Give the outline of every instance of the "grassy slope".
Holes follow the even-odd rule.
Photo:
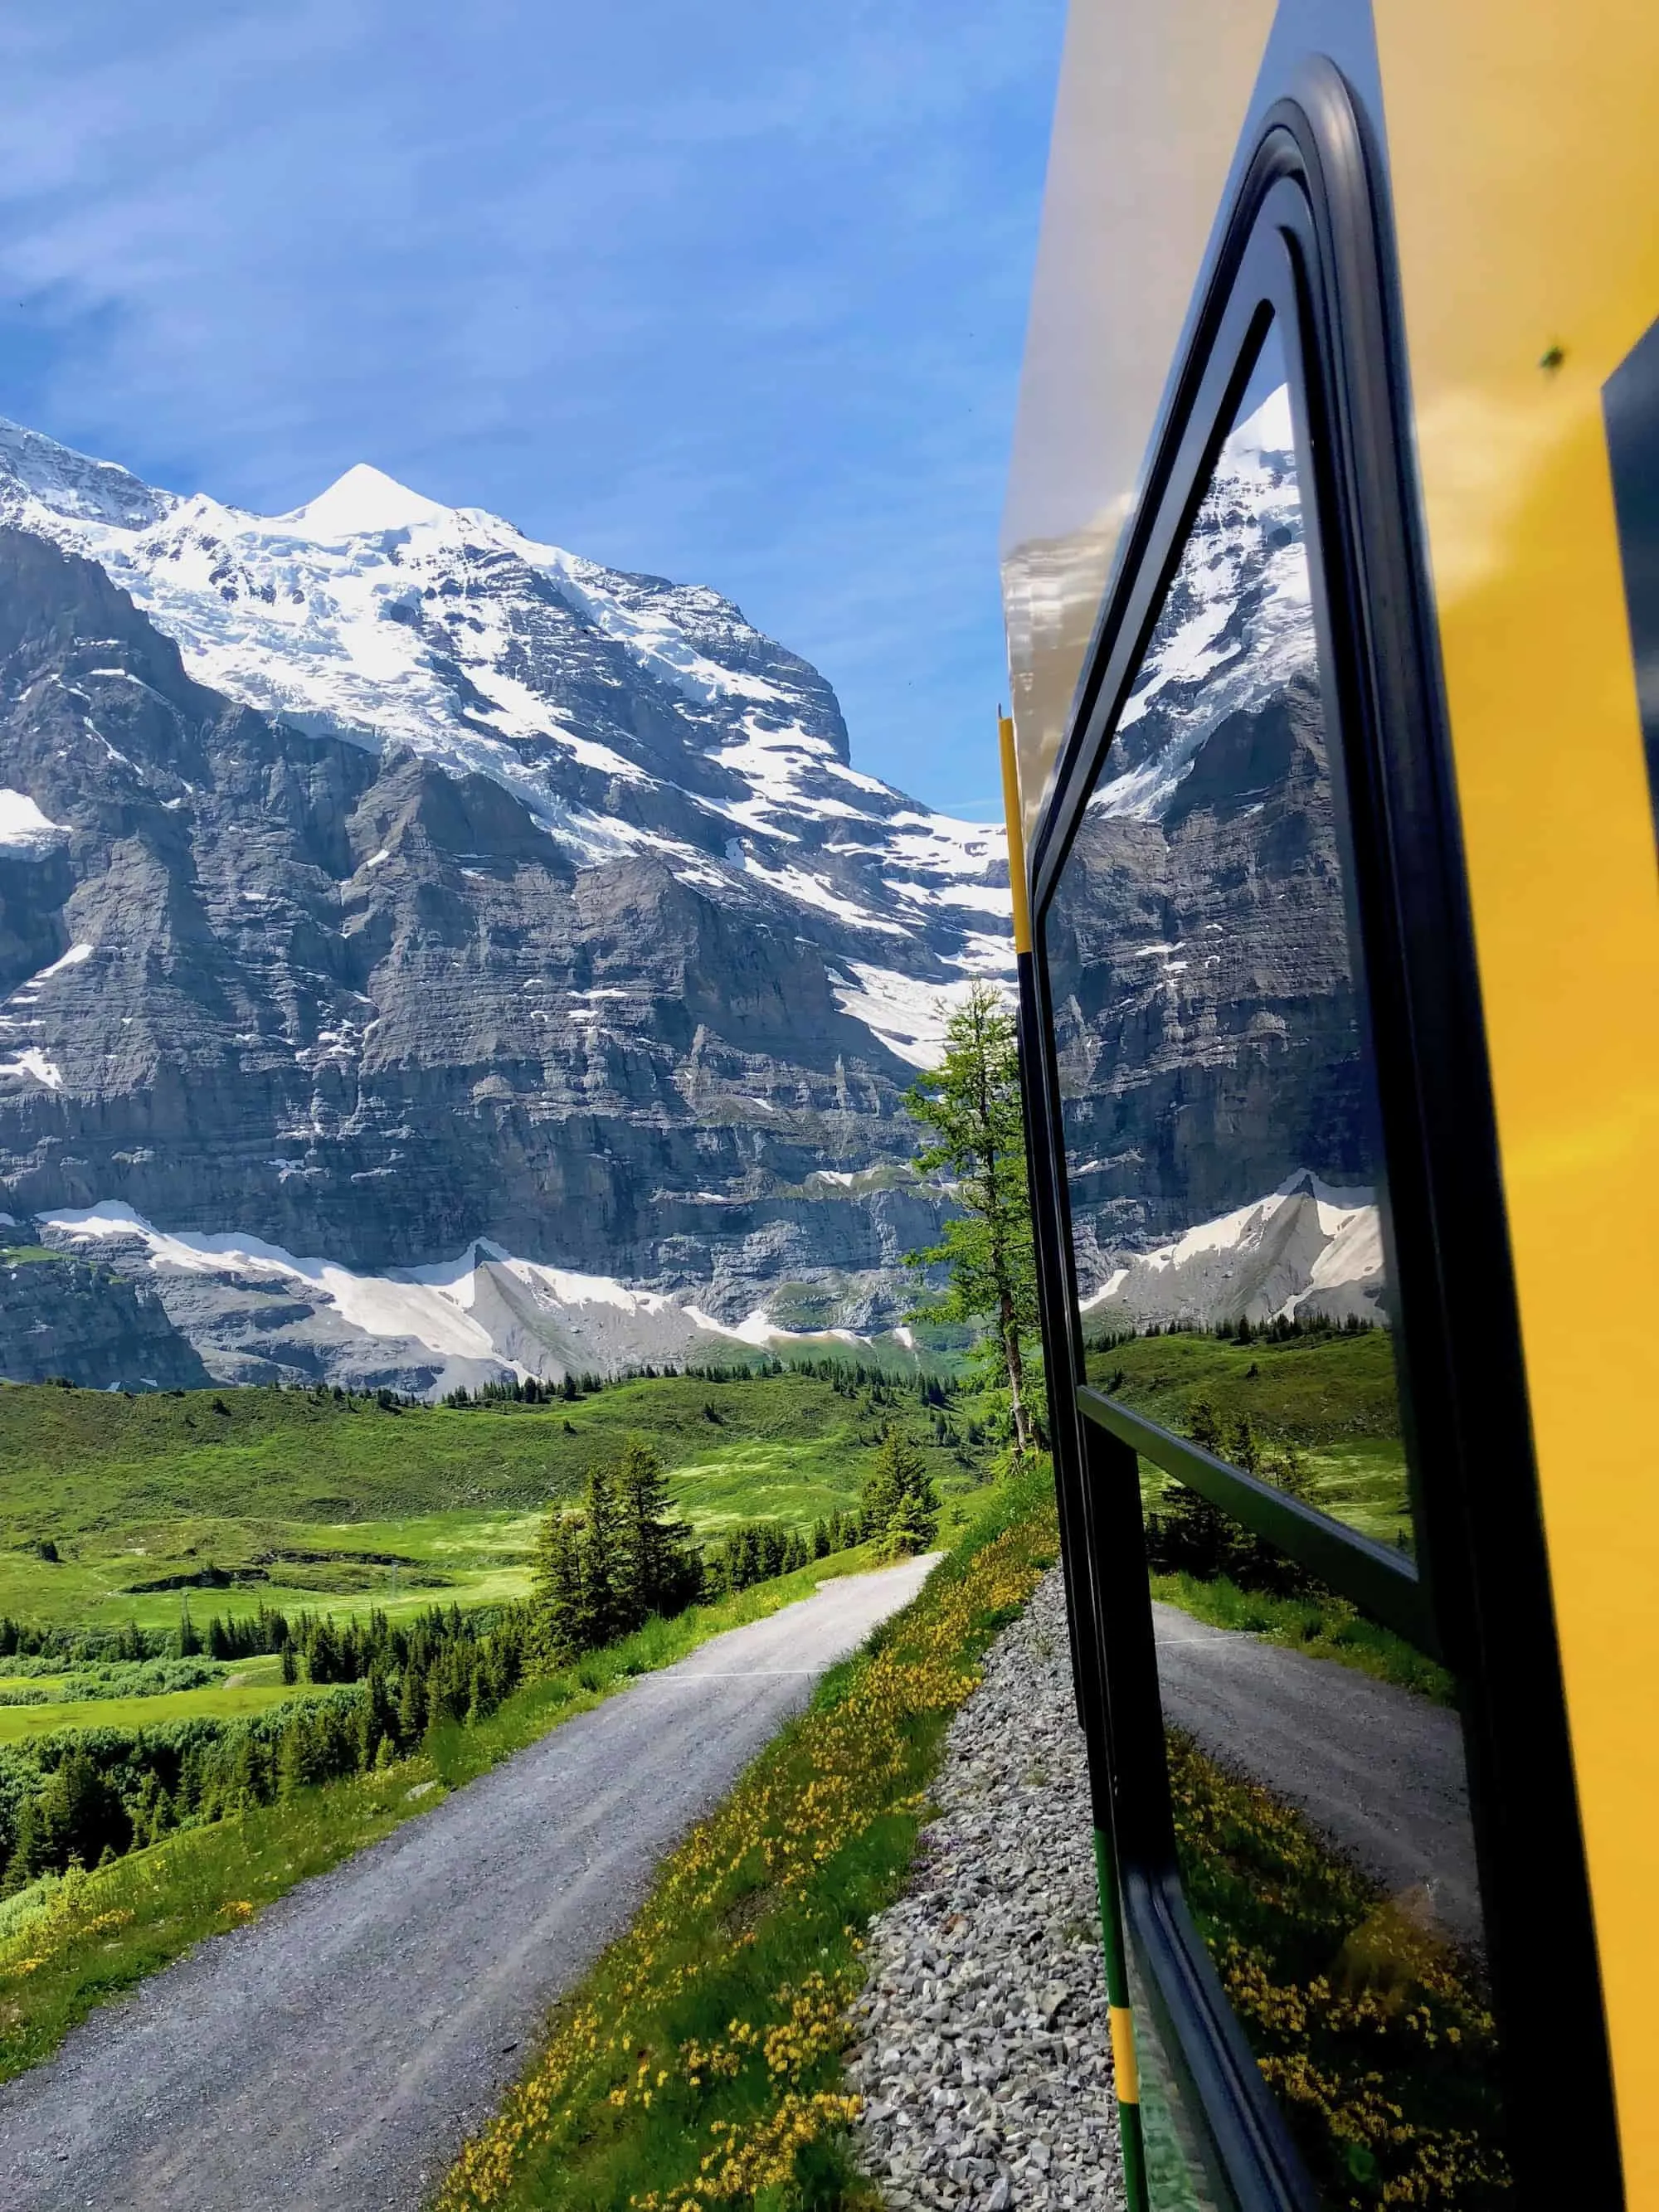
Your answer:
[[[667,1862],[637,1919],[556,2011],[544,2046],[492,2124],[465,2150],[437,2199],[441,2212],[557,2207],[560,2212],[666,2212],[690,2203],[767,2207],[873,2203],[845,2160],[842,2134],[853,2108],[840,2080],[846,2010],[860,1974],[861,1929],[903,1884],[950,1717],[975,1683],[974,1663],[997,1629],[1018,1611],[1056,1549],[1051,1482],[1042,1474],[995,1492],[917,1600],[822,1685],[811,1709],[760,1755],[728,1799]]]
[[[830,1383],[793,1373],[720,1383],[670,1376],[617,1386],[568,1407],[398,1409],[263,1389],[124,1396],[40,1386],[0,1387],[0,1613],[59,1623],[168,1626],[179,1616],[177,1590],[134,1592],[133,1585],[203,1569],[264,1565],[268,1579],[191,1593],[196,1618],[257,1607],[414,1610],[434,1600],[486,1602],[522,1593],[536,1514],[552,1498],[576,1495],[592,1465],[614,1457],[623,1434],[637,1429],[654,1441],[673,1474],[682,1511],[711,1534],[737,1520],[775,1516],[799,1525],[856,1498],[880,1423],[891,1418],[923,1442],[942,1491],[974,1480],[951,1452],[936,1449],[918,1401],[899,1393],[890,1407],[839,1395]],[[59,1564],[39,1560],[33,1546],[48,1535],[58,1545]]]
[[[15,1905],[0,1905],[0,2081],[47,2057],[73,2026],[96,2005],[126,1990],[208,1936],[222,1931],[312,1875],[325,1871],[568,1718],[599,1703],[636,1675],[671,1663],[720,1631],[766,1616],[841,1574],[868,1571],[872,1559],[860,1548],[665,1621],[653,1621],[634,1636],[523,1688],[481,1725],[444,1730],[421,1753],[384,1771],[304,1792],[295,1799],[179,1832],[60,1888],[54,1911],[9,1929]]]
[[[249,1662],[248,1673],[258,1663],[263,1679],[234,1679],[191,1689],[157,1694],[0,1707],[0,1744],[15,1743],[36,1736],[77,1728],[130,1728],[154,1726],[196,1717],[224,1718],[248,1717],[286,1698],[307,1694],[307,1685],[285,1687],[277,1677],[275,1660],[264,1662]]]
[[[1086,1355],[1087,1378],[1170,1427],[1185,1431],[1194,1403],[1205,1399],[1226,1422],[1247,1413],[1264,1442],[1295,1443],[1305,1452],[1318,1505],[1330,1514],[1385,1543],[1408,1531],[1405,1467],[1391,1346],[1387,1332],[1379,1330],[1356,1336],[1306,1337],[1279,1344],[1239,1344],[1193,1334],[1147,1337]]]

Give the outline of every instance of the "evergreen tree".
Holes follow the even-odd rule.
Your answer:
[[[313,1625],[307,1642],[307,1655],[309,1678],[313,1684],[330,1684],[347,1679],[343,1672],[343,1656],[340,1641],[331,1618],[325,1617]]]
[[[1263,1461],[1261,1473],[1279,1488],[1303,1504],[1316,1503],[1312,1479],[1304,1456],[1294,1443],[1286,1443],[1268,1453]]]
[[[576,1656],[582,1649],[580,1517],[566,1514],[556,1505],[544,1517],[537,1538],[532,1573],[532,1605],[538,1640],[547,1656],[556,1664]]]
[[[118,1792],[87,1752],[77,1747],[69,1751],[37,1793],[25,1799],[17,1816],[14,1850],[7,1875],[7,1887],[15,1887],[46,1871],[64,1872],[73,1860],[85,1868],[97,1866],[106,1847],[123,1854],[132,1841],[131,1821]]]
[[[1228,1433],[1226,1451],[1224,1455],[1233,1465],[1248,1473],[1257,1474],[1261,1464],[1261,1449],[1250,1417],[1247,1412],[1236,1416]]]
[[[1194,1402],[1188,1412],[1187,1425],[1189,1437],[1194,1443],[1216,1456],[1224,1456],[1221,1425],[1213,1408],[1207,1401],[1200,1399]]]
[[[400,1745],[408,1749],[419,1742],[424,1733],[427,1717],[423,1670],[411,1659],[406,1661],[401,1673],[397,1712],[397,1737]]]
[[[278,1745],[276,1782],[277,1796],[284,1801],[290,1801],[302,1790],[313,1786],[323,1778],[319,1743],[303,1711],[293,1714],[286,1723]]]
[[[1147,1557],[1153,1570],[1188,1573],[1200,1580],[1212,1580],[1235,1570],[1249,1545],[1244,1534],[1223,1510],[1194,1489],[1178,1480],[1170,1481],[1158,1512],[1147,1526]],[[1190,1405],[1186,1420],[1191,1441],[1217,1457],[1225,1456],[1224,1435],[1218,1417],[1208,1401],[1201,1399]]]
[[[913,1556],[927,1551],[936,1537],[939,1520],[938,1499],[932,1483],[924,1475],[920,1483],[907,1487],[901,1496],[890,1519],[883,1542],[884,1553],[891,1557]]]
[[[580,1540],[580,1650],[596,1650],[611,1642],[623,1629],[621,1582],[623,1568],[621,1522],[614,1481],[608,1469],[600,1467],[589,1473]]]
[[[951,1322],[988,1321],[997,1367],[1006,1382],[1016,1460],[1029,1454],[1035,1434],[1028,1406],[1024,1345],[1037,1326],[1036,1274],[1015,1021],[997,989],[978,981],[947,1024],[945,1055],[939,1068],[918,1079],[906,1095],[907,1108],[933,1135],[915,1163],[923,1175],[948,1170],[963,1216],[945,1223],[939,1244],[908,1256],[912,1265],[943,1264],[950,1270],[950,1291],[916,1318]]]
[[[619,1568],[617,1581],[617,1616],[624,1628],[632,1628],[652,1614],[667,1616],[682,1608],[690,1595],[691,1569],[687,1548],[692,1531],[672,1515],[667,1478],[658,1454],[641,1436],[628,1437],[616,1480],[620,1516]]]
[[[884,1556],[898,1556],[926,1550],[938,1531],[939,1499],[919,1451],[895,1428],[885,1434],[862,1493],[861,1518],[863,1537],[876,1543]]]
[[[187,1592],[181,1592],[179,1624],[178,1632],[178,1655],[180,1658],[198,1656],[202,1649],[201,1639],[192,1623]]]

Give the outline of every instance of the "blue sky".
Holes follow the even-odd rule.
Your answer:
[[[534,533],[605,562],[713,584],[833,679],[847,711],[856,761],[938,805],[996,817],[994,714],[1005,682],[994,554],[1064,0],[52,0],[0,19],[0,410],[171,487],[281,512],[364,459],[442,501],[492,507]]]

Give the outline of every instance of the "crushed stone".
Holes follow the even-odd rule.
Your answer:
[[[953,1720],[933,1796],[940,1814],[924,1829],[908,1890],[872,1924],[866,1984],[855,2007],[848,2074],[865,2103],[855,2136],[860,2163],[895,2212],[959,2207],[979,2212],[1121,2212],[1124,2209],[1084,1741],[1075,1716],[1062,1577],[1054,1569],[988,1654],[984,1680]]]

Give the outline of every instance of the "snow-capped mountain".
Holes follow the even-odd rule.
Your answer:
[[[1347,938],[1343,849],[1334,804],[1288,398],[1281,386],[1224,442],[1170,587],[1099,787],[1086,812],[1048,933],[1079,1277],[1091,1309],[1106,1323],[1314,1312],[1386,1318],[1376,1212],[1369,1194],[1379,1180],[1372,1088],[1364,1061]]]
[[[891,1324],[909,1296],[903,1254],[933,1237],[948,1200],[917,1184],[902,1092],[974,977],[1007,973],[1009,892],[1000,834],[936,815],[852,766],[840,708],[823,678],[710,591],[611,571],[358,467],[295,514],[270,519],[169,493],[10,425],[0,431],[0,1202],[48,1238],[153,1291],[216,1376],[326,1373],[437,1387],[514,1364],[549,1373],[799,1329]]]
[[[1314,664],[1310,592],[1287,386],[1280,386],[1225,440],[1184,556],[1170,584],[1155,635],[1119,721],[1109,769],[1091,804],[1102,816],[1149,821],[1163,818],[1210,736],[1233,714],[1250,711]]]
[[[192,678],[291,727],[381,750],[398,746],[455,775],[482,775],[507,790],[579,866],[648,853],[681,882],[763,909],[807,908],[841,925],[846,951],[834,985],[844,1007],[911,1063],[927,1065],[948,1008],[974,975],[1008,973],[1010,903],[1001,832],[935,814],[853,767],[835,693],[813,668],[747,624],[737,609],[710,590],[616,572],[532,539],[484,510],[447,508],[362,464],[292,514],[261,518],[199,495],[184,499],[0,421],[0,519],[95,561],[178,648]]]
[[[1310,1174],[1298,1172],[1269,1196],[1192,1228],[1179,1238],[1145,1252],[1127,1254],[1100,1287],[1081,1302],[1089,1333],[1177,1323],[1203,1328],[1246,1320],[1255,1326],[1277,1320],[1389,1322],[1379,1217],[1371,1192],[1334,1190]]]
[[[949,1200],[917,1182],[902,1092],[974,977],[1009,973],[1009,894],[1000,835],[934,814],[855,768],[830,686],[712,591],[602,568],[479,510],[447,508],[364,466],[276,518],[161,490],[22,428],[0,424],[0,1198],[21,1232],[74,1255],[74,1280],[40,1264],[3,1270],[0,1370],[27,1372],[69,1346],[91,1380],[316,1376],[437,1389],[514,1367],[537,1373],[700,1356],[794,1332],[891,1327],[909,1300],[905,1253],[933,1239]],[[1364,1088],[1359,1076],[1288,420],[1277,397],[1230,441],[1181,566],[1050,932],[1080,1274],[1103,1322],[1277,1310],[1379,1311]]]

